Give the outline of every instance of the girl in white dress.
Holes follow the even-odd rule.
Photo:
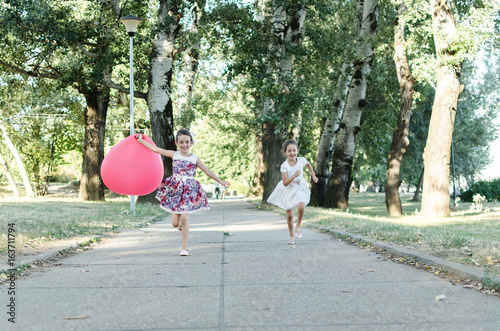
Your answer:
[[[296,205],[298,210],[297,224],[295,230],[295,237],[299,239],[303,236],[300,227],[304,215],[305,207],[310,201],[310,190],[306,181],[303,175],[303,171],[304,165],[308,169],[314,182],[317,184],[318,180],[310,163],[303,157],[297,157],[299,151],[297,142],[294,140],[287,140],[284,145],[284,152],[287,158],[282,164],[280,169],[282,176],[282,180],[277,185],[275,189],[269,197],[267,202],[286,210],[288,228],[290,235],[289,244],[294,244],[294,238],[293,209]]]

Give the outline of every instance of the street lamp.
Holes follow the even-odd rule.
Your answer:
[[[142,21],[141,19],[133,15],[127,15],[119,20],[125,25],[129,37],[130,43],[130,92],[130,136],[134,135],[134,95],[133,72],[133,37],[135,36],[138,26]],[[135,213],[135,196],[130,196],[130,211]]]

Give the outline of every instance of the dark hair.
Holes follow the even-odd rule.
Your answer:
[[[181,135],[185,135],[190,137],[192,143],[194,141],[192,135],[188,130],[184,129],[180,129],[176,134],[176,141],[178,141],[178,137]]]
[[[282,149],[286,152],[288,145],[292,144],[296,146],[298,149],[298,144],[295,140],[291,139],[289,140],[287,140],[284,144],[284,149]]]

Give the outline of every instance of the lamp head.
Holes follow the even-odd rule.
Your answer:
[[[139,18],[133,15],[128,15],[120,19],[120,23],[121,22],[125,25],[127,32],[131,38],[132,37],[136,34],[136,33],[138,25],[143,21]]]

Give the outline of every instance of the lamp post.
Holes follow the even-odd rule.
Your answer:
[[[130,79],[130,136],[134,135],[134,95],[133,72],[133,37],[135,36],[138,26],[142,21],[141,19],[133,15],[127,15],[119,20],[125,25],[129,37],[130,43]],[[130,211],[135,213],[135,196],[130,196]]]

